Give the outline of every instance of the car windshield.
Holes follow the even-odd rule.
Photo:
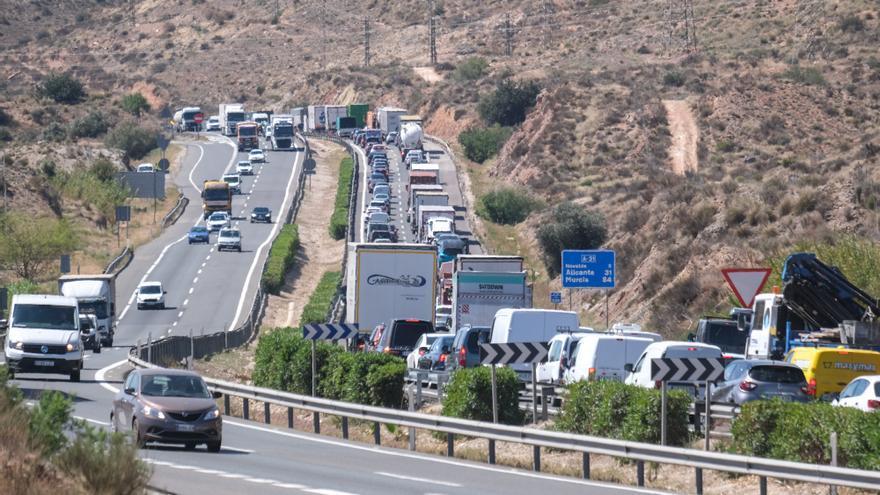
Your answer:
[[[222,231],[220,235],[224,237],[230,237],[237,238],[241,235],[238,231],[234,231],[230,230],[231,231]]]
[[[254,208],[253,212],[257,214],[265,214],[269,212],[268,208],[258,207],[259,208]]]
[[[45,304],[16,304],[13,311],[12,318],[13,322],[11,326],[27,328],[36,328],[58,330],[76,330],[77,324],[76,308],[72,306],[61,306]]]
[[[199,226],[200,227],[193,227],[191,230],[192,233],[205,233],[207,232],[207,228]]]
[[[213,214],[209,217],[209,221],[223,221],[227,220],[227,218],[225,214]]]
[[[249,137],[256,136],[257,131],[256,127],[250,126],[239,126],[238,129],[239,136],[245,137]]]
[[[251,166],[250,164],[251,163],[246,161],[244,162],[239,162],[238,166],[247,168]]]
[[[157,285],[145,285],[147,286],[143,286],[138,290],[142,294],[157,294],[161,293],[161,287]]]
[[[755,366],[749,370],[749,376],[756,381],[767,382],[793,384],[798,384],[806,381],[801,369],[795,367],[783,366]]]
[[[736,322],[732,321],[728,322],[724,321],[708,321],[706,325],[703,342],[720,347],[722,351],[727,353],[744,354],[748,333],[737,329]]]
[[[239,178],[237,177],[224,177],[223,180],[227,183],[231,184],[235,184],[239,182]]]
[[[107,303],[103,300],[95,300],[93,301],[80,301],[78,304],[80,314],[91,314],[96,316],[96,318],[101,319],[107,318]]]
[[[80,317],[80,328],[81,332],[88,333],[94,328],[89,318]]]
[[[394,325],[390,342],[390,347],[413,347],[422,335],[426,333],[430,333],[433,329],[431,324],[427,322],[417,321],[397,321]]]
[[[208,390],[206,385],[200,377],[187,375],[148,375],[143,377],[141,392],[144,396],[159,397],[182,397],[191,398],[210,399],[211,395]]]
[[[370,231],[373,232],[385,231],[389,231],[390,229],[389,225],[386,223],[375,223],[371,222],[369,226]]]
[[[204,191],[204,195],[206,200],[228,200],[229,196],[229,190],[224,188],[223,189],[217,188],[209,188]]]

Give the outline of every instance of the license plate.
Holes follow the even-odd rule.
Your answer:
[[[55,365],[54,361],[41,360],[38,360],[34,361],[35,366],[39,366],[50,367]]]
[[[178,431],[185,432],[190,432],[194,431],[194,427],[193,425],[185,424],[178,424],[177,427]]]

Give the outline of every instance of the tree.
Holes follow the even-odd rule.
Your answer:
[[[605,241],[607,234],[604,218],[598,213],[586,211],[580,206],[571,202],[565,202],[558,205],[553,211],[550,219],[542,224],[538,231],[538,240],[544,254],[545,265],[551,274],[559,273],[561,268],[561,251],[567,249],[594,249],[602,245]]]
[[[151,108],[150,105],[144,96],[140,92],[137,92],[125,95],[121,101],[121,105],[124,110],[134,116],[139,117],[142,112],[149,112]]]
[[[512,129],[508,127],[493,126],[486,128],[470,128],[465,130],[460,133],[458,138],[459,142],[464,148],[464,152],[468,159],[478,163],[482,163],[496,154],[501,149],[512,133]]]
[[[107,135],[105,139],[105,143],[108,147],[122,150],[129,159],[137,159],[141,158],[151,151],[156,145],[155,133],[140,127],[135,122],[123,122],[112,129]]]
[[[67,222],[49,217],[34,218],[24,213],[10,212],[0,218],[0,251],[0,265],[15,272],[21,278],[32,279],[45,271],[50,263],[59,259],[60,255],[72,252],[77,246],[77,235]]]
[[[74,104],[79,102],[85,95],[82,83],[71,75],[67,74],[63,74],[51,73],[49,76],[37,85],[36,92],[38,96],[51,99],[59,103]]]
[[[496,123],[502,126],[513,126],[525,121],[526,112],[536,103],[536,98],[540,91],[540,87],[533,81],[515,82],[505,78],[499,82],[494,92],[482,97],[478,105],[478,111],[481,117],[490,125]]]

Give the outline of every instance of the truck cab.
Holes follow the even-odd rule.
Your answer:
[[[64,275],[58,279],[58,290],[60,295],[77,299],[80,316],[87,315],[93,316],[96,320],[96,331],[101,344],[105,346],[112,346],[115,332],[115,274],[99,274],[95,275]]]
[[[787,340],[797,333],[811,330],[804,321],[787,307],[781,294],[775,293],[767,293],[756,296],[753,306],[753,315],[749,331],[749,338],[746,344],[746,359],[772,359],[781,360],[786,352]]]

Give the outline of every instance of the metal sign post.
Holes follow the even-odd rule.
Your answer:
[[[549,351],[549,345],[545,342],[526,342],[524,343],[486,343],[480,344],[480,363],[486,365],[491,365],[492,396],[493,422],[498,423],[497,389],[495,365],[502,364],[532,364],[533,394],[533,405],[534,407],[536,390],[535,383],[536,365],[546,359]],[[537,410],[533,408],[533,413]]]
[[[496,372],[495,366],[493,363],[491,366],[491,382],[492,404],[493,423],[498,423],[497,391]]]
[[[357,324],[327,324],[308,324],[303,326],[303,337],[308,340],[311,340],[311,361],[312,366],[311,389],[312,396],[316,396],[316,340],[329,340],[333,341],[346,339],[351,336],[357,334],[359,328]]]
[[[666,445],[667,437],[667,404],[668,382],[689,382],[695,384],[695,390],[698,390],[700,383],[704,381],[706,388],[705,394],[706,420],[706,446],[708,450],[710,411],[710,405],[709,388],[712,382],[719,380],[724,374],[724,360],[720,358],[656,358],[651,360],[651,381],[661,382],[661,445]]]
[[[553,305],[554,303],[554,309],[558,309],[558,305],[562,302],[562,293],[560,292],[551,292],[550,295],[550,300]]]

